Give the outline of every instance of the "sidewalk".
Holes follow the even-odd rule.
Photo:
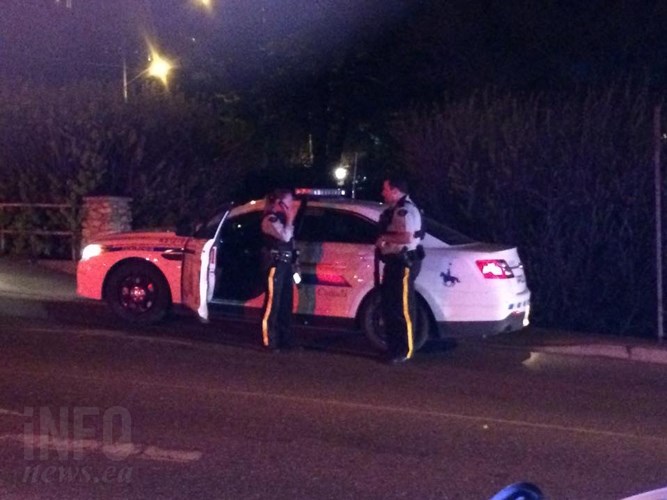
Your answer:
[[[42,264],[40,261],[33,263],[25,259],[10,257],[1,257],[0,262],[0,295],[9,298],[20,299],[62,301],[76,300],[76,266],[74,262],[68,261],[51,261],[59,264]]]
[[[530,327],[521,331],[498,335],[484,340],[488,344],[496,347],[515,348],[519,347],[537,352],[566,355],[599,357],[621,359],[640,362],[667,364],[667,341],[659,342],[657,338],[653,339],[613,335],[607,335],[549,330],[536,327]]]
[[[656,339],[639,338],[613,335],[599,335],[543,329],[535,327],[530,327],[521,331],[482,339],[481,343],[493,348],[518,349],[563,355],[586,356],[629,360],[639,362],[667,364],[667,341],[660,342]],[[43,300],[60,301],[72,301],[83,300],[76,296],[76,285],[75,281],[76,263],[71,261],[39,261],[33,264],[25,260],[0,257],[0,296],[37,301]],[[5,312],[0,306],[0,316]]]

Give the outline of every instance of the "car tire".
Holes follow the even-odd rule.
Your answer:
[[[150,264],[139,262],[128,262],[114,269],[108,279],[105,289],[105,298],[114,314],[126,321],[135,324],[149,324],[158,322],[164,318],[171,305],[171,298],[168,284],[162,273],[155,267]]]
[[[370,342],[376,349],[386,352],[388,348],[381,311],[380,300],[380,294],[377,292],[373,292],[367,298],[362,307],[360,318],[360,324],[363,331]],[[417,303],[417,317],[416,326],[414,329],[414,344],[413,349],[416,351],[423,347],[428,340],[431,326],[430,315],[426,305],[422,300],[418,298]]]

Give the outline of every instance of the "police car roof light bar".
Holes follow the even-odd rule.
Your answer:
[[[317,197],[338,197],[345,196],[346,192],[344,189],[338,188],[296,188],[294,192],[296,196]]]

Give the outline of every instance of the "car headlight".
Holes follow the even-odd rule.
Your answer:
[[[88,244],[82,251],[81,260],[84,261],[97,256],[101,254],[104,249],[102,245],[96,244]]]

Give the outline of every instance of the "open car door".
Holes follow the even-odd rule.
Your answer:
[[[220,229],[233,205],[228,203],[220,209],[217,213],[202,226],[197,229],[194,235],[187,240],[185,245],[181,280],[183,305],[196,312],[202,320],[208,321],[209,317],[208,305],[215,287],[216,249],[215,242],[219,236]]]

